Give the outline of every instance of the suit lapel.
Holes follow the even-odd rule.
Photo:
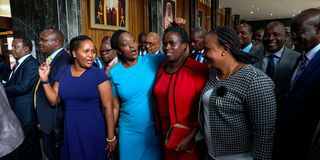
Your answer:
[[[307,77],[320,66],[320,50],[319,50],[309,63],[307,66],[299,79],[303,79]]]
[[[32,55],[31,55],[25,59],[20,65],[15,72],[14,72],[9,80],[10,81],[14,79],[15,79],[15,77],[19,74],[21,70],[24,66],[32,57]]]
[[[320,62],[320,49],[317,53],[312,59],[307,66],[304,71],[301,75],[296,81],[292,87],[292,91],[293,93],[295,89],[300,85],[302,81],[308,77],[313,71],[317,71],[316,70],[320,65],[319,60]],[[302,54],[298,59],[296,63],[296,65],[295,70],[297,66],[298,68],[299,63],[302,58]]]
[[[56,56],[55,56],[50,64],[52,66],[54,66],[55,62],[56,63],[60,56],[64,51],[63,48],[60,52],[59,50],[59,54],[58,52]]]
[[[261,69],[262,71],[262,67],[264,55],[265,50],[263,49],[259,50],[254,56],[255,56],[259,59],[258,62],[257,62],[253,65],[257,68]]]
[[[281,57],[280,58],[279,63],[278,61],[278,65],[275,70],[275,76],[273,77],[277,77],[276,75],[280,74],[284,72],[286,72],[282,70],[287,68],[284,67],[289,65],[287,64],[290,63],[290,52],[288,52],[288,50],[285,46]]]

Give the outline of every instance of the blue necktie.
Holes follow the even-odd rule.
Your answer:
[[[196,61],[201,62],[202,62],[202,54],[199,50],[197,53],[197,57]]]
[[[277,57],[273,54],[271,55],[269,55],[268,58],[268,62],[266,72],[266,73],[271,79],[273,77],[275,69],[274,57]]]
[[[291,86],[293,86],[297,80],[302,74],[306,67],[307,61],[308,63],[308,57],[307,59],[306,55],[303,55],[298,67],[297,73],[292,82]]]

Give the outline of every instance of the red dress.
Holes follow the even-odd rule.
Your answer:
[[[206,65],[198,62],[190,58],[188,58],[185,63],[177,72],[170,74],[165,72],[165,67],[167,63],[165,63],[160,67],[158,71],[154,88],[155,102],[155,114],[157,125],[157,129],[164,139],[167,133],[171,126],[177,123],[187,126],[191,128],[195,128],[199,127],[197,116],[197,112],[200,94],[204,86],[208,76],[207,69]],[[170,149],[165,149],[165,159],[173,159],[177,160],[182,159],[184,160],[189,159],[199,159],[199,155],[197,151],[193,153],[185,152],[176,152]]]

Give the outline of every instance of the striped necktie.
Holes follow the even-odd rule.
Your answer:
[[[307,56],[304,54],[302,57],[297,70],[297,73],[291,84],[292,87],[300,76],[301,76],[305,69],[309,60]]]
[[[15,65],[12,67],[11,73],[9,78],[10,80],[13,76],[16,70],[19,65],[19,61],[16,61]]]

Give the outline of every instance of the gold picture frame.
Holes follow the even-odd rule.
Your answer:
[[[128,30],[128,14],[127,16],[128,10],[128,0],[90,0],[90,27],[94,29],[114,30],[121,29]]]

